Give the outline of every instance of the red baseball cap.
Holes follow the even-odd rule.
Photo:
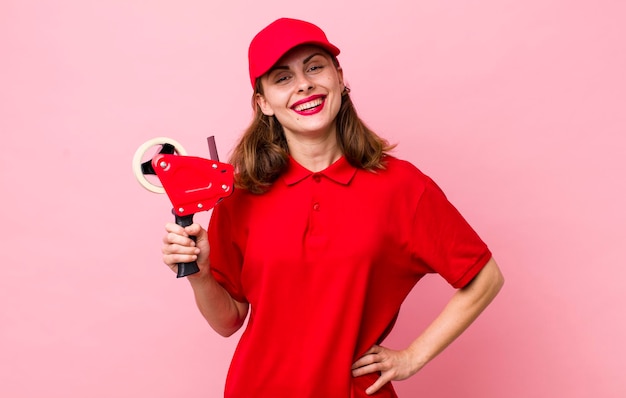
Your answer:
[[[330,43],[325,34],[320,28],[313,24],[305,21],[287,18],[281,18],[273,22],[258,33],[253,39],[250,44],[248,53],[250,80],[254,89],[256,79],[269,71],[280,58],[288,51],[297,46],[304,44],[310,44],[320,46],[336,57],[340,52],[339,48]]]

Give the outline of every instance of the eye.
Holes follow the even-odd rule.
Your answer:
[[[278,74],[273,80],[275,84],[281,84],[286,82],[292,77],[288,74]]]

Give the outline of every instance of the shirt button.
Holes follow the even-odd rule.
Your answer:
[[[314,174],[313,177],[312,177],[315,182],[319,183],[321,180],[321,176],[318,174]]]
[[[320,204],[319,203],[315,203],[313,206],[313,210],[315,211],[319,211],[320,207]]]

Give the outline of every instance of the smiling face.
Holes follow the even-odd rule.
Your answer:
[[[261,79],[263,94],[256,94],[256,101],[263,113],[269,116],[275,116],[283,127],[287,140],[304,138],[317,140],[332,137],[336,134],[335,119],[341,105],[341,98],[344,87],[342,70],[334,64],[332,56],[319,47],[306,45],[294,48],[283,56]]]

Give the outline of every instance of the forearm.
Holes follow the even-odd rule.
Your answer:
[[[248,304],[238,302],[209,274],[199,278],[188,277],[190,283],[192,287],[197,306],[203,316],[214,330],[222,336],[227,337],[231,335],[241,328],[247,315],[248,308]]]
[[[413,359],[414,372],[416,372],[441,352],[471,325],[472,323],[489,304],[498,293],[502,286],[504,281],[503,277],[494,260],[491,259],[469,285],[457,291],[439,315],[413,343],[407,349]]]

